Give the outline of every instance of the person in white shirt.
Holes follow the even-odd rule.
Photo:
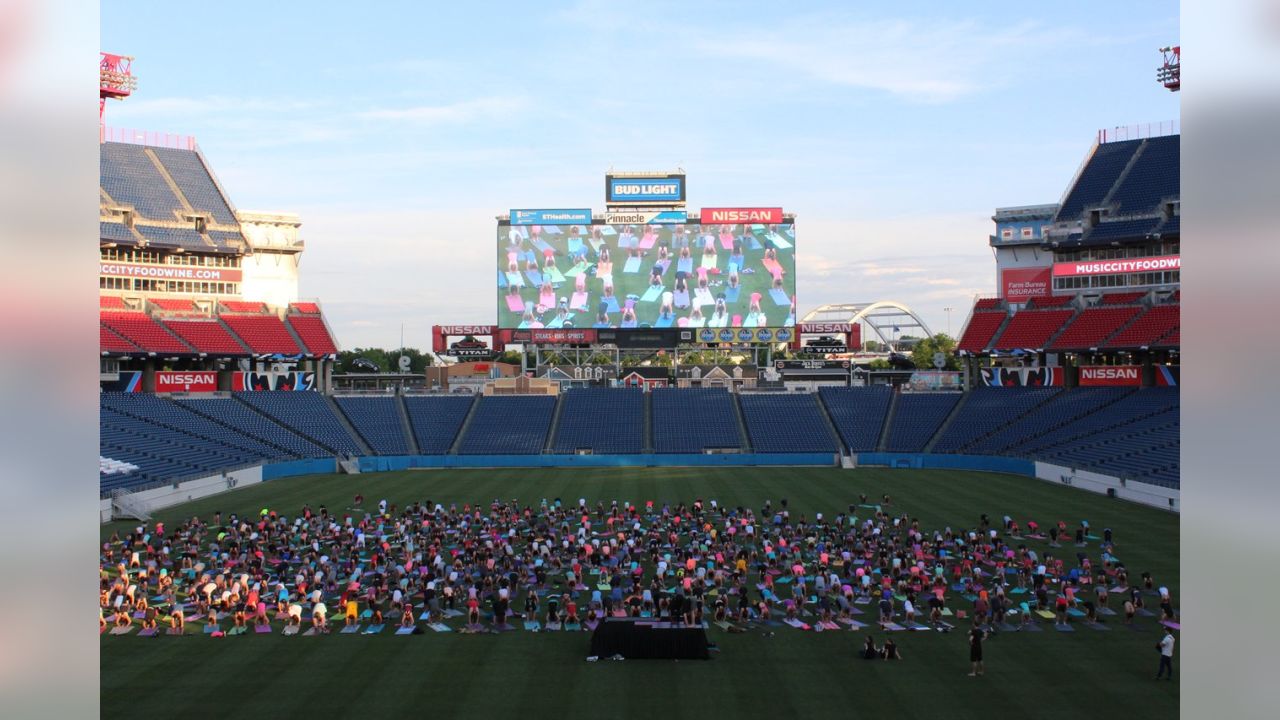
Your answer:
[[[1164,636],[1157,646],[1160,656],[1160,662],[1156,680],[1162,679],[1167,670],[1168,675],[1163,679],[1172,680],[1172,659],[1175,642],[1172,629],[1166,627],[1164,631]]]

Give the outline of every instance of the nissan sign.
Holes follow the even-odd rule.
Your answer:
[[[779,224],[783,222],[783,211],[779,206],[772,208],[702,208],[699,221],[703,224]]]

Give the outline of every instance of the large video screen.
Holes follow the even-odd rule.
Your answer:
[[[513,329],[561,328],[786,327],[795,326],[795,235],[793,222],[775,225],[744,224],[724,225],[625,225],[497,226],[499,327]]]

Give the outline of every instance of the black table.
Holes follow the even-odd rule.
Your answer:
[[[649,618],[609,618],[599,624],[592,635],[590,654],[605,659],[616,654],[628,659],[710,659],[706,630],[702,627],[668,623]]]

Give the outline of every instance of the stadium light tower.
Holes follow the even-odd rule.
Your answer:
[[[1157,80],[1171,91],[1176,92],[1180,90],[1180,46],[1170,46],[1159,49],[1163,57],[1163,64],[1157,71]]]
[[[108,98],[123,99],[129,96],[136,87],[136,79],[131,72],[132,57],[101,52],[100,67],[100,124],[104,121],[105,105]]]

